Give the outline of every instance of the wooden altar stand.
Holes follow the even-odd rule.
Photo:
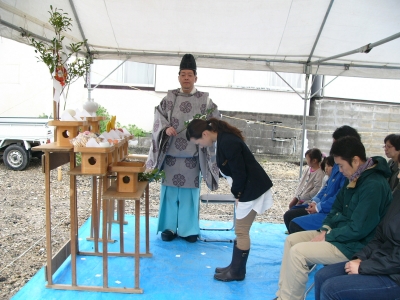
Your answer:
[[[91,153],[87,151],[82,157],[86,160],[91,161],[90,165],[76,166],[76,153],[83,149],[74,149],[73,145],[67,144],[64,137],[57,142],[35,147],[31,150],[44,152],[42,159],[42,168],[45,178],[46,229],[46,245],[47,263],[45,267],[46,287],[56,289],[128,293],[144,293],[139,285],[140,269],[140,257],[151,257],[149,241],[149,187],[148,182],[138,182],[137,191],[132,193],[121,193],[117,192],[114,185],[110,185],[107,177],[109,173],[109,159],[117,147],[98,148]],[[52,233],[51,217],[52,213],[51,202],[51,184],[50,171],[69,162],[70,169],[69,173],[70,181],[70,239],[58,252],[53,255],[52,242]],[[90,176],[92,180],[92,226],[94,248],[94,252],[83,252],[79,250],[78,235],[78,215],[77,176]],[[109,269],[108,256],[134,256],[135,267],[132,266],[132,276],[134,276],[134,288],[129,288],[108,287],[108,273]],[[77,255],[101,256],[103,264],[103,284],[99,286],[77,285]],[[135,200],[135,248],[130,252],[125,250],[123,230],[124,220],[124,200]],[[110,204],[114,199],[118,202],[117,206],[119,218],[120,252],[108,252],[107,244],[99,236],[99,228],[102,227],[102,237],[109,238],[112,232],[106,229],[111,227],[112,221],[106,217],[113,214],[113,209]],[[66,284],[55,283],[53,276],[70,255],[71,259],[71,282]],[[140,199],[144,196],[145,210],[145,241],[146,247],[145,252],[140,253]],[[82,122],[76,122],[65,125],[62,121],[53,121],[53,125],[62,127],[58,131],[60,135],[76,131],[86,123]],[[101,203],[101,194],[96,192],[103,189],[103,217],[99,219],[99,207]],[[102,242],[102,251],[99,250],[99,242]],[[114,156],[122,160],[122,156]],[[98,177],[100,184],[96,183]]]

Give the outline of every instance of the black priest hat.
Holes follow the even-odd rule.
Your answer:
[[[195,59],[193,55],[191,54],[185,54],[182,58],[180,65],[180,70],[193,70],[196,75],[196,70],[197,68]]]

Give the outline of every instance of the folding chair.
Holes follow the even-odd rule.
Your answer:
[[[209,231],[230,231],[234,230],[236,221],[236,207],[235,202],[236,200],[232,194],[204,194],[200,196],[200,201],[201,203],[210,204],[232,204],[233,206],[233,217],[232,226],[229,228],[200,228],[200,230]],[[235,240],[231,239],[203,239],[200,235],[199,239],[205,242],[231,242],[231,243]]]
[[[306,299],[309,293],[313,290],[315,283],[316,282],[312,282],[310,286],[309,286],[305,292],[303,300],[307,300]],[[318,264],[314,264],[310,269],[310,273],[314,271],[316,269],[317,265]]]

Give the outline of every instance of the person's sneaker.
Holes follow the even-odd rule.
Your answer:
[[[289,235],[289,233],[287,229],[284,233],[288,235]]]
[[[161,233],[161,237],[163,241],[171,241],[177,236],[172,230],[166,229],[168,230],[165,230]]]
[[[198,235],[190,235],[186,237],[181,237],[184,239],[188,242],[191,243],[193,243],[197,241]]]

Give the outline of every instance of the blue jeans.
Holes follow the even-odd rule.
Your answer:
[[[400,299],[400,286],[387,275],[349,275],[343,270],[346,262],[342,262],[324,267],[317,272],[315,276],[315,300],[383,300]]]

